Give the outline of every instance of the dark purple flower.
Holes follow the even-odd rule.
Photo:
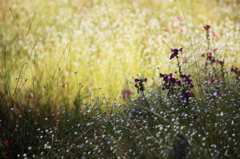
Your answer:
[[[195,94],[193,92],[189,92],[189,97],[195,97]]]
[[[212,80],[209,80],[210,84],[214,84],[214,79],[210,79]]]
[[[215,62],[221,65],[225,64],[224,63],[224,60],[222,61],[218,60]]]
[[[231,71],[232,72],[234,72],[238,77],[240,75],[240,71],[239,68],[235,67],[234,69],[232,66]]]
[[[173,59],[177,54],[172,53],[170,57],[170,59]]]
[[[161,72],[159,76],[160,78],[166,76],[163,74]]]
[[[192,81],[190,78],[191,75],[187,74],[189,75],[181,75],[181,77],[183,80],[183,82],[190,84]]]
[[[190,83],[192,82],[192,80],[188,78],[184,78],[183,81],[183,82]]]
[[[186,92],[182,94],[182,99],[189,99],[189,97],[195,97],[195,94],[192,92]]]
[[[178,52],[181,51],[182,53],[182,48],[178,49],[172,49],[171,47],[171,49],[172,55],[171,53],[170,59],[171,59],[178,55]]]
[[[172,73],[168,74],[169,75],[160,73],[159,77],[162,78],[163,76],[163,80],[167,83],[175,83],[176,81],[176,79],[174,78],[172,78]]]
[[[143,82],[147,82],[147,78],[142,78],[138,79],[134,79],[134,82],[136,82],[135,86],[138,90],[138,94],[139,92],[140,91],[144,91],[145,90]]]
[[[207,57],[208,59],[212,59],[213,58],[213,54],[210,52],[206,55],[209,55]]]
[[[141,80],[137,79],[134,79],[134,82],[139,82]]]
[[[176,81],[176,79],[174,78],[168,78],[168,83],[175,83]]]
[[[162,78],[163,76],[163,80],[166,82],[168,82],[168,75],[160,73],[159,77]]]
[[[211,63],[215,63],[216,61],[217,60],[213,59],[212,58]]]
[[[167,75],[168,77],[172,78],[172,73],[171,73]]]
[[[211,94],[216,96],[217,95],[221,95],[222,93],[218,90],[214,92]]]
[[[181,105],[185,103],[186,101],[188,105],[189,99],[191,97],[195,97],[195,94],[192,92],[185,92],[181,94],[183,95],[182,96],[179,100],[179,104]]]
[[[232,72],[238,72],[238,68],[237,67],[233,68],[232,66],[231,71]]]
[[[159,76],[160,78],[163,77],[165,78],[168,77],[172,78],[172,73],[168,74],[169,75],[160,73]]]
[[[203,24],[202,28],[205,30],[209,30],[211,27],[211,25],[206,25],[204,26]]]
[[[138,84],[135,84],[135,87],[138,88],[139,87]]]
[[[210,84],[215,84],[220,82],[221,80],[219,78],[213,79],[211,78],[209,81]]]
[[[216,60],[211,52],[210,51],[207,55],[207,59],[211,61],[212,65],[214,63],[218,63],[219,60]]]
[[[169,92],[173,92],[174,88],[173,90],[173,87],[170,87],[169,90]]]
[[[137,82],[135,83],[140,82],[147,82],[147,78],[142,78],[138,79],[134,79],[134,82]]]
[[[181,81],[179,80],[177,79],[179,78],[176,78],[176,82],[174,82],[178,85],[181,85]]]
[[[175,83],[175,78],[172,78],[172,73],[171,73],[166,76],[170,77],[166,79],[166,82],[171,83]]]
[[[190,84],[190,88],[193,88],[195,86],[192,84]]]

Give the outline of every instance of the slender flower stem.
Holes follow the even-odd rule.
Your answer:
[[[176,56],[177,60],[177,66],[179,70],[180,78],[182,74],[181,66],[180,63],[179,58],[180,57]]]
[[[208,51],[210,48],[210,40],[209,33],[209,29],[206,29],[206,33],[207,47]]]

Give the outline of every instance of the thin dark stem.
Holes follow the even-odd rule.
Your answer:
[[[177,66],[179,70],[180,78],[182,76],[182,72],[180,63],[179,58],[180,57],[176,56],[177,60]]]
[[[206,29],[206,33],[207,47],[208,52],[210,48],[210,40],[209,33],[209,29]]]

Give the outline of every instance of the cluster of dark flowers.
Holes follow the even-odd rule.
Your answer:
[[[223,93],[221,92],[220,91],[220,87],[219,87],[221,82],[223,81],[219,78],[214,79],[211,77],[209,81],[209,83],[214,89],[215,90],[207,91],[206,90],[206,94],[211,96],[210,100],[211,100],[213,96],[221,95]]]
[[[237,76],[240,76],[240,70],[236,67],[232,67],[231,70],[231,72],[235,73]]]
[[[162,90],[163,88],[163,90],[167,89],[168,91],[168,95],[177,94],[181,93],[178,99],[179,104],[182,105],[185,103],[188,104],[190,100],[190,97],[195,97],[195,94],[190,90],[195,86],[192,84],[192,80],[190,78],[191,75],[182,74],[180,75],[181,79],[180,81],[178,78],[174,78],[172,77],[172,73],[168,74],[169,75],[160,73],[159,77],[162,78],[164,82]]]
[[[159,77],[163,79],[163,85],[162,90],[168,90],[167,94],[168,96],[177,95],[177,99],[179,104],[182,105],[187,105],[191,102],[191,98],[195,97],[195,95],[192,90],[194,86],[190,74],[186,74],[182,73],[181,66],[179,60],[179,52],[183,52],[183,48],[176,49],[178,48],[172,49],[171,47],[171,51],[170,60],[175,58],[177,60],[177,64],[179,76],[179,78],[175,78],[173,77],[173,73],[168,74],[164,74],[160,73]],[[206,31],[206,38],[208,46],[207,52],[202,54],[202,57],[206,57],[206,65],[204,66],[210,65],[217,64],[221,65],[222,77],[224,77],[224,73],[223,69],[224,65],[224,60],[219,60],[218,58],[214,57],[214,53],[218,50],[218,48],[210,49],[209,32],[211,25],[205,25],[201,27]],[[221,92],[219,87],[218,85],[223,82],[222,81],[221,77],[219,77],[220,73],[219,75],[212,75],[206,80],[208,80],[210,85],[214,88],[214,90],[210,90],[206,92],[206,94],[212,96],[220,95],[224,92]],[[141,93],[142,97],[145,97],[143,91],[144,93],[145,88],[144,86],[144,82],[147,82],[147,78],[141,78],[139,79],[134,79],[136,89],[137,88],[137,93]],[[236,75],[236,79],[239,80],[240,74],[240,70],[236,67],[232,67],[230,71]],[[142,98],[138,98],[139,101]]]
[[[135,84],[136,82],[135,86],[137,89],[138,93],[141,92],[143,92],[145,90],[143,82],[147,82],[147,78],[141,78],[139,79],[134,79]]]
[[[212,52],[208,52],[206,55],[208,55],[206,57],[207,61],[210,61],[212,65],[213,64],[216,63],[216,64],[220,64],[222,67],[224,64],[224,60],[221,60],[217,59],[214,57]],[[202,54],[202,57],[205,57],[205,55],[206,54]]]
[[[137,88],[137,92],[141,94],[140,95],[140,97],[139,96],[138,101],[142,100],[140,99],[142,98],[139,98],[141,97],[145,98],[144,92],[145,88],[143,82],[147,82],[147,78],[143,78],[143,77],[139,79],[134,79],[135,84],[136,82],[135,87]]]
[[[230,73],[234,73],[237,81],[240,81],[240,71],[238,67],[232,67],[230,71],[232,72]]]
[[[191,75],[189,74],[183,74],[181,70],[181,67],[179,63],[179,55],[178,57],[179,52],[181,52],[184,50],[181,48],[179,49],[171,49],[172,55],[171,53],[170,59],[177,58],[179,71],[180,76],[180,80],[177,78],[173,78],[173,74],[171,73],[167,75],[168,74],[164,74],[160,73],[159,77],[162,78],[163,78],[164,83],[163,86],[163,90],[167,89],[168,91],[168,95],[176,94],[180,94],[180,96],[178,96],[178,101],[180,105],[187,104],[189,104],[190,100],[191,97],[195,97],[195,94],[190,90],[195,86],[192,84],[192,80],[190,78]]]
[[[217,48],[214,48],[212,53],[211,51],[210,53],[210,51],[205,54],[205,53],[201,55],[204,57],[206,56],[207,61],[206,62],[210,61],[211,64],[216,63],[216,64],[220,64],[222,67],[224,64],[224,60],[220,61],[222,60],[216,59],[213,55],[213,51],[214,52],[218,50]],[[211,25],[204,25],[203,27],[202,25],[202,30],[203,28],[206,32],[206,38],[208,49],[209,51],[210,49],[210,42],[209,37],[210,39],[209,31],[211,27]]]
[[[191,97],[195,97],[195,94],[194,94],[191,89],[195,86],[192,84],[192,80],[190,79],[191,75],[189,74],[182,74],[181,67],[179,63],[179,55],[178,57],[179,51],[181,52],[184,50],[182,48],[178,49],[171,49],[172,55],[171,53],[170,59],[177,58],[180,76],[180,79],[176,78],[174,78],[172,73],[168,74],[164,74],[160,73],[158,77],[163,78],[163,85],[162,89],[165,90],[167,89],[168,91],[167,93],[169,96],[174,94],[178,95],[178,101],[180,105],[189,104],[190,100]],[[141,92],[143,92],[145,90],[143,82],[147,82],[147,78],[141,78],[139,79],[135,79],[134,82],[136,83],[135,86],[137,89],[138,93]]]

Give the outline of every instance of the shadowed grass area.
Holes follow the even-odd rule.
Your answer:
[[[238,131],[240,120],[239,107],[240,103],[239,40],[239,9],[240,4],[239,0],[193,1],[155,1],[151,0],[81,1],[68,0],[52,1],[25,1],[3,0],[0,10],[0,147],[0,158],[171,158],[175,159],[194,158],[240,158],[240,135]]]

